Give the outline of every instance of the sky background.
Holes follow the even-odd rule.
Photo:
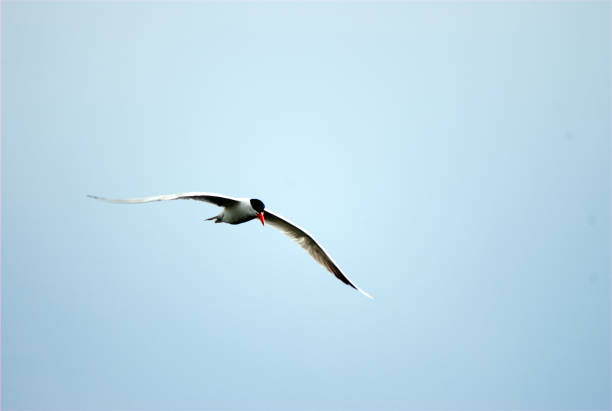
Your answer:
[[[3,2],[2,7],[2,176],[2,409],[13,410],[610,410],[610,156],[610,3],[590,2],[338,3]],[[219,212],[213,205],[185,201],[132,205],[105,204],[86,198],[87,193],[117,198],[184,192],[205,191],[262,199],[268,207],[312,232],[354,282],[377,298],[373,302],[338,281],[281,233],[256,221],[239,226],[217,225],[202,220]]]

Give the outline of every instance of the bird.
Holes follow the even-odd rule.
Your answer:
[[[196,192],[161,195],[149,197],[124,199],[112,199],[91,195],[87,196],[93,199],[113,203],[128,204],[145,203],[172,200],[195,200],[210,203],[222,208],[220,213],[205,220],[217,223],[225,223],[235,225],[242,224],[255,219],[259,219],[263,227],[266,223],[280,230],[309,253],[311,257],[342,282],[369,298],[374,299],[371,295],[361,289],[346,276],[322,246],[304,229],[278,214],[268,210],[260,199],[251,198],[236,198],[214,193]]]

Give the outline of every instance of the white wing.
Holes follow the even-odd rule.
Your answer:
[[[142,198],[122,199],[110,199],[89,195],[88,197],[99,200],[114,203],[142,203],[180,199],[188,199],[202,201],[211,203],[221,207],[224,207],[235,204],[240,202],[240,200],[235,198],[212,193],[194,192],[187,193],[162,195]]]
[[[309,253],[315,260],[344,283],[354,288],[369,298],[373,299],[373,297],[359,288],[352,282],[348,278],[338,267],[332,259],[327,253],[314,239],[307,231],[278,215],[264,209],[265,222],[282,231]]]

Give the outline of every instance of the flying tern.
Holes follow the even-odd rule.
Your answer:
[[[304,249],[320,264],[341,281],[373,300],[373,297],[358,287],[344,274],[326,251],[307,231],[281,216],[266,209],[264,204],[260,199],[235,198],[213,193],[195,192],[163,195],[142,198],[122,199],[111,199],[90,195],[88,197],[106,202],[128,204],[183,199],[196,200],[211,203],[222,208],[221,212],[215,216],[207,219],[216,223],[241,224],[258,218],[264,226],[267,223],[283,232]]]

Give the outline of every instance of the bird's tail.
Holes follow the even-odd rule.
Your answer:
[[[209,221],[214,220],[215,223],[220,223],[221,221],[220,222],[220,218],[217,214],[217,216],[214,216],[210,218],[205,219],[205,221]]]

